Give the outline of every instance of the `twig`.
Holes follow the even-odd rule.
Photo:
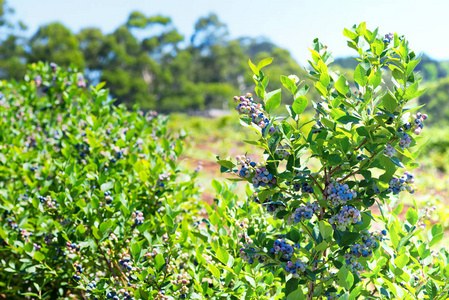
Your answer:
[[[338,180],[338,182],[341,182],[354,175],[359,173],[362,169],[359,168],[358,170],[352,172],[346,176],[341,179]],[[374,152],[370,158],[369,157],[368,162],[372,160],[377,153],[378,152]]]
[[[309,175],[314,181],[315,183],[322,193],[324,196],[324,191],[322,187],[318,184],[317,180],[311,175]]]

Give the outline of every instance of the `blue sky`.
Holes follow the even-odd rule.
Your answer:
[[[28,34],[33,34],[40,25],[59,20],[75,32],[86,27],[99,27],[107,34],[125,22],[130,12],[137,10],[149,16],[159,14],[170,16],[178,30],[188,38],[193,32],[194,23],[200,16],[204,16],[211,12],[215,12],[223,22],[227,24],[231,37],[249,36],[253,37],[265,36],[278,45],[289,50],[295,59],[304,65],[309,57],[308,48],[316,36],[333,51],[335,57],[353,55],[353,50],[346,47],[346,39],[342,34],[343,28],[363,21],[367,22],[368,28],[379,27],[381,33],[394,32],[406,35],[412,48],[418,52],[424,52],[436,59],[449,59],[449,39],[447,38],[449,1],[445,0],[420,1],[416,0],[370,0],[323,0],[319,1],[299,0],[294,1],[278,0],[260,0],[256,1],[238,0],[217,1],[213,0],[33,0],[8,0],[8,4],[16,9],[16,17],[24,21],[29,27]]]

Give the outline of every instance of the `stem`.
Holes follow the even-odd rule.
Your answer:
[[[307,296],[307,300],[313,300],[313,295],[315,286],[314,281],[310,281],[309,284],[308,292]]]
[[[358,170],[354,171],[342,178],[343,179],[338,180],[338,182],[341,182],[347,179],[352,176],[357,174],[361,171],[363,170],[359,168]],[[369,157],[368,162],[372,160],[375,156],[377,153],[378,152],[374,152],[370,158]]]
[[[313,180],[318,188],[319,188],[323,195],[324,195],[324,191],[322,187],[318,184],[317,180],[311,175],[309,175]]]

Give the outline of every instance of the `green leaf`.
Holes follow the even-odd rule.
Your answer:
[[[332,227],[328,222],[322,220],[320,221],[319,222],[319,229],[321,234],[323,238],[324,239],[325,239],[330,236],[331,236],[333,232],[333,228]]]
[[[376,72],[371,74],[368,80],[368,83],[373,86],[374,89],[378,86],[380,85],[382,78],[382,72],[379,68]]]
[[[361,119],[355,116],[347,115],[346,115],[337,119],[336,121],[342,124],[354,123],[355,124],[359,123],[359,122]]]
[[[379,40],[375,40],[372,44],[371,46],[372,52],[378,56],[380,56],[382,53],[384,49],[384,44],[383,42]]]
[[[267,93],[265,108],[268,113],[272,112],[275,109],[280,106],[281,100],[281,89],[277,89],[269,93]]]
[[[318,81],[315,84],[315,86],[318,92],[324,97],[326,97],[328,95],[328,91],[327,91],[326,87],[324,87],[322,83]]]
[[[354,81],[360,85],[360,86],[364,86],[367,84],[368,80],[367,76],[366,75],[366,71],[359,63],[356,68],[354,74]]]
[[[441,241],[443,237],[443,230],[442,225],[437,223],[438,224],[433,225],[431,230],[430,230],[428,234],[430,239],[429,246],[430,247],[431,247]]]
[[[160,253],[155,256],[155,267],[157,271],[161,271],[163,267],[164,267],[166,263],[164,258],[162,254],[161,255]]]
[[[233,169],[235,165],[235,164],[230,161],[226,160],[218,160],[217,163],[222,166],[228,169]]]
[[[409,259],[408,254],[405,254],[405,253],[401,255],[397,257],[396,257],[394,261],[397,268],[402,269],[404,268],[409,261]]]
[[[426,289],[427,293],[430,298],[430,299],[434,299],[436,296],[438,292],[437,287],[434,281],[430,278],[428,278],[427,281],[426,285]]]
[[[337,299],[341,300],[347,300],[351,299],[349,298],[350,296],[348,292],[345,293]],[[352,295],[352,292],[351,293]]]
[[[351,40],[355,40],[358,36],[358,35],[350,30],[349,30],[345,28],[343,31],[343,35],[351,39]]]
[[[141,251],[141,247],[139,243],[137,242],[135,242],[131,244],[131,252],[134,258],[135,258],[138,260],[139,256],[140,258]]]
[[[341,75],[335,84],[335,88],[340,94],[345,95],[348,93],[349,89],[349,85],[347,82],[346,78],[342,75]]]
[[[340,240],[339,245],[342,246],[348,246],[352,244],[359,238],[360,234],[355,232],[345,232]]]
[[[299,114],[303,113],[308,103],[308,99],[304,96],[298,96],[294,101],[292,105],[292,108],[295,113],[299,115]]]
[[[319,251],[321,251],[329,248],[329,246],[327,242],[326,241],[322,241],[321,243],[314,247],[314,250]]]
[[[407,221],[412,225],[415,225],[417,222],[419,218],[418,219],[418,215],[415,209],[411,207],[409,207],[408,211],[407,209],[406,217]]]
[[[222,263],[226,265],[229,259],[229,254],[225,249],[220,246],[219,245],[216,252],[217,256],[217,257]]]
[[[281,141],[282,135],[280,132],[275,132],[268,140],[268,147],[271,153],[273,153],[275,152],[280,141]]]
[[[220,279],[220,273],[218,269],[219,268],[217,268],[213,265],[212,264],[208,264],[208,267],[213,276],[218,280]]]
[[[382,103],[385,108],[390,112],[393,113],[396,109],[398,106],[397,100],[388,92],[382,99]]]
[[[102,223],[101,224],[99,228],[102,233],[106,232],[112,225],[113,223],[113,221],[109,219],[109,220],[106,221]]]
[[[79,234],[84,234],[86,230],[83,224],[79,224],[76,228],[76,233]]]
[[[347,266],[343,266],[339,271],[337,274],[338,281],[340,286],[344,287],[347,291],[348,290],[351,288],[354,281],[354,277],[350,271],[345,267]]]
[[[108,182],[103,184],[102,184],[100,188],[102,192],[103,190],[103,192],[106,191],[107,191],[113,188],[114,184],[113,182]]]
[[[421,57],[418,58],[418,59],[410,61],[407,65],[406,68],[406,76],[408,76],[412,73],[415,68],[419,63],[421,61]]]
[[[297,87],[294,81],[288,77],[283,75],[282,74],[280,78],[284,87],[288,89],[293,95],[296,93]]]
[[[259,75],[259,69],[252,63],[250,59],[249,59],[248,63],[250,67],[254,74]]]
[[[103,235],[102,234],[100,230],[96,227],[91,227],[93,236],[97,239],[98,239],[98,240],[102,238]]]
[[[8,235],[6,233],[3,229],[3,228],[0,227],[0,236],[3,240],[7,240]]]
[[[291,278],[286,282],[285,289],[285,294],[288,295],[297,290],[298,289],[299,281],[299,280],[295,278]]]
[[[293,242],[298,243],[300,239],[300,233],[298,229],[294,227],[292,227],[289,233],[289,237]]]
[[[41,252],[40,251],[36,251],[34,254],[33,258],[38,261],[39,261],[39,262],[44,260],[45,259],[45,255]]]
[[[174,227],[174,223],[172,217],[170,215],[166,214],[165,214],[163,218],[163,220],[167,227],[171,228],[170,229]]]
[[[330,83],[330,77],[328,73],[321,73],[320,78],[320,82],[324,85],[322,86],[327,87]]]
[[[389,233],[392,244],[394,248],[397,248],[399,241],[398,234],[394,226],[394,224],[391,224],[389,228]]]
[[[257,66],[257,69],[260,70],[264,67],[272,63],[272,62],[274,58],[272,57],[268,58],[266,58],[260,61]]]

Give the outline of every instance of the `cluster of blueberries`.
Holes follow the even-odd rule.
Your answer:
[[[273,215],[273,218],[276,219],[276,217],[277,213],[286,209],[286,205],[282,201],[284,198],[283,194],[279,193],[279,199],[282,199],[277,201],[273,201],[273,197],[272,195],[268,195],[266,199],[263,204],[263,205],[266,209],[266,210],[269,214]],[[258,197],[258,191],[254,192],[251,198],[254,202],[259,204],[261,203],[259,198]]]
[[[176,286],[180,286],[181,287],[179,290],[179,295],[180,299],[186,299],[189,291],[189,289],[187,285],[190,284],[190,276],[188,275],[189,274],[185,272],[181,275],[182,274],[178,274],[176,279],[172,281],[172,284]]]
[[[290,152],[288,151],[286,151],[290,149],[291,148],[287,145],[278,145],[277,149],[275,150],[275,154],[278,156],[280,160],[287,159],[289,155],[290,157]]]
[[[38,201],[39,199],[40,203],[45,203],[48,209],[49,208],[57,208],[59,207],[59,203],[56,202],[56,200],[51,198],[51,196],[44,197],[42,196],[38,196]]]
[[[134,299],[131,294],[127,291],[123,291],[122,296],[122,298],[118,297],[120,296],[114,292],[108,292],[106,295],[107,299],[118,300],[132,300]]]
[[[410,145],[412,140],[411,138],[406,132],[402,132],[401,135],[401,139],[399,141],[399,146],[402,148],[406,148],[410,147]]]
[[[42,83],[42,77],[40,75],[36,75],[34,79],[37,87],[40,87]]]
[[[79,88],[86,87],[86,82],[84,76],[82,74],[78,74],[77,77],[77,87]]]
[[[423,123],[423,121],[427,119],[429,117],[425,114],[421,114],[419,111],[417,114],[412,116],[413,121],[414,119],[413,124],[414,134],[419,135],[421,132],[424,126]]]
[[[80,250],[80,246],[79,244],[67,242],[66,245],[68,249],[69,253],[74,253]]]
[[[393,192],[393,194],[398,194],[402,191],[406,190],[410,193],[412,194],[416,191],[416,187],[414,184],[414,175],[412,172],[406,171],[403,176],[399,177],[400,178],[394,177],[389,181],[389,186],[386,191],[389,192]],[[379,194],[380,190],[378,188],[376,184],[374,187],[374,191]]]
[[[87,289],[86,288],[87,292],[89,292],[94,289],[96,288],[96,283],[97,282],[93,281],[89,283],[88,282]]]
[[[386,147],[386,148],[383,153],[388,157],[393,157],[396,152],[396,149],[389,144]]]
[[[285,261],[286,261],[290,260],[295,251],[295,248],[300,248],[299,243],[294,246],[290,244],[283,239],[277,239],[274,243],[272,248],[270,249],[270,253],[276,255],[277,255],[281,254],[280,258]]]
[[[81,280],[82,279],[80,275],[81,274],[83,273],[83,269],[81,265],[77,263],[74,264],[76,270],[76,274],[73,275],[72,278],[77,281]]]
[[[80,156],[82,159],[86,158],[89,153],[89,145],[85,143],[77,143],[75,146],[75,147],[78,151]]]
[[[137,211],[132,213],[132,217],[134,220],[134,225],[136,226],[141,225],[143,224],[145,219],[144,220],[144,215],[141,211]]]
[[[339,292],[341,293],[331,292],[326,292],[325,295],[327,298],[327,300],[336,300],[338,299],[343,295],[343,291]]]
[[[111,191],[105,191],[104,194],[104,199],[106,200],[106,204],[110,204],[112,201]]]
[[[271,188],[275,184],[277,183],[277,178],[272,174],[268,170],[264,163],[259,163],[253,162],[250,158],[243,156],[236,156],[237,164],[240,165],[240,169],[237,174],[241,177],[248,179],[252,177],[252,180],[254,188],[263,187],[267,186]]]
[[[359,210],[357,208],[350,206],[345,205],[341,209],[338,213],[339,214],[334,215],[330,218],[329,219],[329,223],[331,224],[333,228],[341,231],[345,231],[350,225],[357,224],[361,222],[361,214]]]
[[[244,248],[239,248],[240,257],[245,261],[250,264],[253,264],[255,261],[256,260],[260,263],[264,263],[265,261],[265,256],[263,255],[255,254],[251,253],[247,253],[246,251],[257,252],[258,250],[250,243],[249,243],[244,246]]]
[[[53,62],[50,63],[50,67],[54,73],[55,72],[57,71],[57,64]]]
[[[124,256],[119,262],[120,265],[128,271],[134,270],[133,269],[133,268],[130,256]]]
[[[168,181],[170,177],[170,173],[163,173],[159,175],[158,180],[158,185],[160,188],[164,188],[165,186],[165,182],[167,182]]]
[[[300,273],[304,273],[306,269],[306,265],[301,259],[297,259],[295,263],[291,262],[293,261],[288,261],[284,269],[286,272],[292,274],[293,279],[294,278],[298,278],[300,277]]]
[[[357,194],[355,190],[350,190],[348,185],[346,184],[342,184],[338,182],[333,182],[328,185],[326,189],[326,193],[327,193],[330,206],[335,207],[342,205],[344,205],[349,201],[356,198]]]
[[[116,156],[110,159],[111,163],[117,163],[115,162],[123,157],[123,151],[120,150],[116,152]]]
[[[296,209],[291,215],[289,218],[288,223],[290,224],[294,222],[294,223],[298,223],[302,221],[304,219],[310,220],[313,216],[315,212],[319,210],[319,206],[318,202],[308,202],[305,206],[301,206],[297,208]]]
[[[287,242],[283,239],[277,239],[274,243],[272,248],[270,249],[270,253],[276,255],[280,255],[280,259],[287,262],[285,266],[284,265],[284,270],[288,273],[292,274],[293,278],[298,278],[301,273],[305,272],[306,268],[306,264],[300,259],[296,259],[296,262],[291,261],[293,255],[297,249],[301,249],[299,244],[292,245]]]
[[[294,190],[297,192],[301,190],[302,193],[304,194],[309,193],[313,193],[314,191],[313,187],[311,187],[307,182],[304,182],[300,183],[294,183],[293,186]],[[288,184],[287,181],[286,184]]]
[[[11,226],[12,229],[16,229],[18,228],[18,224],[15,222],[9,217],[7,217],[7,221],[9,226]],[[6,213],[9,214],[9,212]]]
[[[244,114],[251,118],[252,122],[259,126],[262,130],[262,135],[265,131],[265,128],[269,125],[270,121],[267,117],[263,108],[262,105],[254,102],[251,93],[248,93],[244,96],[235,96],[234,99],[235,102],[240,102],[236,108],[240,115]]]
[[[33,172],[38,170],[39,168],[39,166],[32,166],[29,168],[31,172],[32,170]]]
[[[386,34],[385,34],[383,42],[388,44],[389,43],[391,42],[392,39],[393,41],[394,35],[393,33],[388,33]]]
[[[354,271],[363,271],[363,266],[358,262],[358,258],[362,257],[367,258],[373,255],[373,250],[377,248],[382,240],[383,240],[387,233],[387,231],[383,230],[379,232],[368,232],[368,230],[362,230],[361,235],[362,243],[356,243],[350,248],[350,252],[345,254],[345,262],[349,270]]]

